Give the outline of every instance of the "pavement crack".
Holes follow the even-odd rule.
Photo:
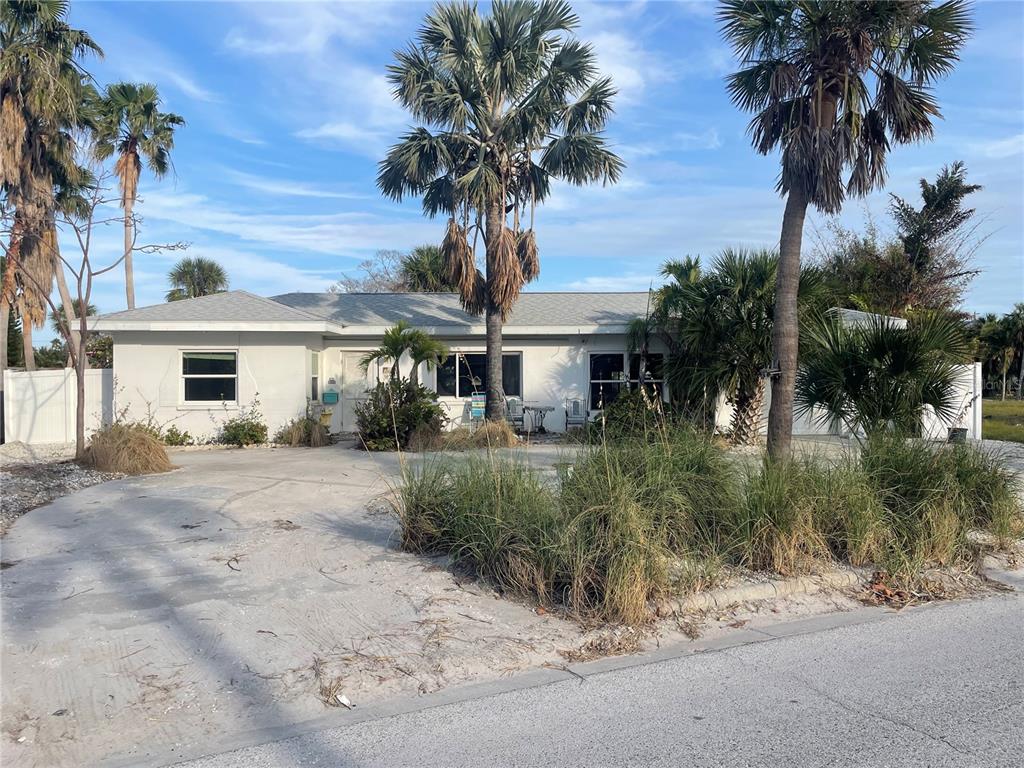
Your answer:
[[[864,717],[884,721],[899,728],[905,729],[943,745],[959,755],[977,757],[976,753],[950,742],[947,738],[933,734],[905,720],[890,715],[869,705],[846,698],[840,698],[830,693],[827,689],[821,688],[806,678],[790,673],[779,673],[785,678],[807,689],[847,712]],[[759,670],[758,665],[752,664],[726,648],[723,653],[743,665],[755,670]]]

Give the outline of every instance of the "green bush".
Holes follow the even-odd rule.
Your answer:
[[[438,404],[436,394],[424,387],[403,379],[378,383],[370,392],[367,400],[355,408],[358,434],[364,449],[372,451],[385,451],[408,447],[411,435],[424,429],[440,432],[447,420],[443,408]]]
[[[665,405],[657,396],[638,388],[633,390],[622,390],[613,402],[605,406],[596,419],[587,425],[588,442],[598,443],[606,441],[619,442],[640,439],[647,441],[660,439],[665,431],[668,421],[665,410]]]
[[[227,419],[222,426],[217,441],[222,444],[243,447],[249,445],[257,445],[267,443],[268,429],[260,410],[258,399],[254,399],[250,405],[242,408],[237,416]]]
[[[194,440],[188,431],[180,431],[176,426],[172,425],[164,430],[160,436],[161,441],[166,445],[171,446],[188,446],[193,444]]]

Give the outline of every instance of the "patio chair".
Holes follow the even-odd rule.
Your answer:
[[[525,427],[525,413],[522,399],[518,397],[512,396],[506,398],[506,418],[513,427],[515,431],[520,432],[524,431]]]
[[[578,427],[583,428],[586,424],[588,415],[585,400],[578,398],[566,399],[565,403],[566,425],[567,430],[574,427]]]

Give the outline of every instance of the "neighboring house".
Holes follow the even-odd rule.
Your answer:
[[[331,431],[355,431],[355,408],[375,380],[390,373],[375,367],[365,373],[358,363],[363,354],[378,347],[384,332],[402,319],[444,341],[453,353],[436,372],[421,365],[420,382],[436,391],[455,425],[461,422],[472,392],[485,389],[484,320],[464,312],[455,293],[362,294],[292,293],[266,299],[241,290],[103,315],[95,319],[93,328],[114,337],[115,410],[131,419],[151,418],[159,424],[172,424],[197,436],[211,435],[225,419],[257,398],[271,433],[282,424],[306,411],[307,401],[320,402],[327,390],[339,392],[339,404],[332,406]],[[553,408],[544,421],[547,429],[565,429],[565,400],[580,398],[593,410],[620,388],[636,384],[640,359],[626,351],[626,323],[647,312],[648,293],[535,293],[523,293],[503,329],[504,392],[522,398],[526,404]],[[649,368],[658,376],[663,349],[653,346]],[[401,373],[409,375],[410,361],[403,361]]]

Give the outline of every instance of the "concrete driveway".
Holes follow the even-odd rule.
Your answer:
[[[462,585],[438,564],[398,552],[394,546],[395,521],[379,504],[398,475],[398,457],[332,447],[320,449],[266,449],[178,452],[171,457],[182,468],[165,475],[115,481],[83,490],[23,516],[3,539],[2,630],[2,761],[5,766],[37,765],[134,764],[153,754],[196,754],[223,737],[308,721],[332,712],[322,700],[342,693],[358,705],[399,695],[429,693],[464,680],[497,676],[542,663],[578,641],[576,626],[502,599],[471,583]],[[552,461],[557,451],[539,452],[537,461]]]

